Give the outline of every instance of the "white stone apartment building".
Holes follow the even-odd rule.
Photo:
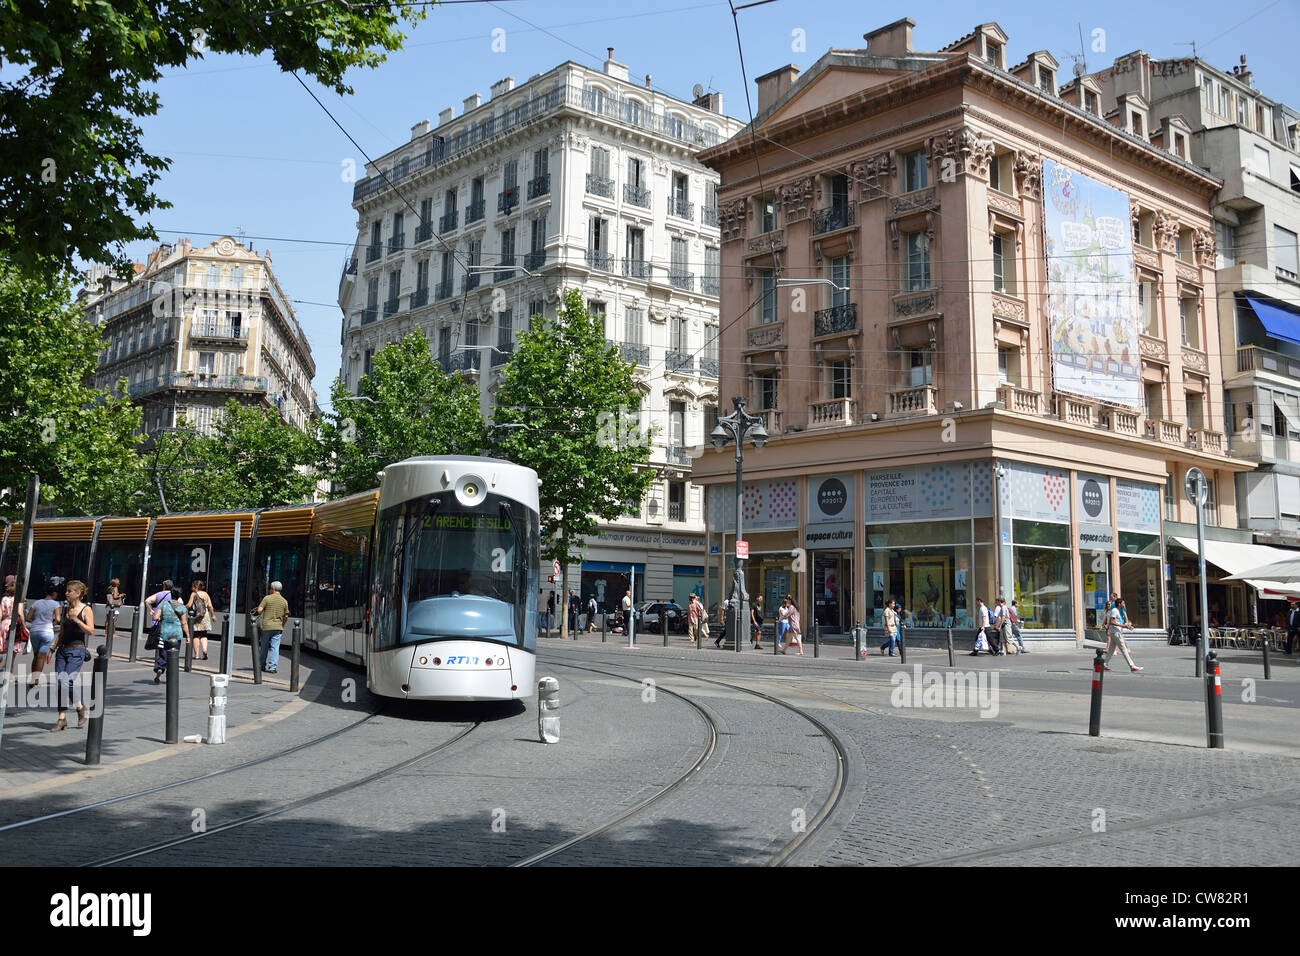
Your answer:
[[[717,406],[719,250],[715,173],[697,163],[695,154],[732,136],[741,124],[721,114],[721,97],[699,91],[693,104],[629,81],[628,68],[611,58],[600,71],[567,61],[517,87],[512,77],[494,84],[486,102],[477,94],[465,98],[462,112],[444,109],[434,129],[427,120],[413,126],[410,142],[378,159],[354,189],[359,231],[355,253],[345,264],[338,297],[344,315],[342,377],[353,393],[378,349],[421,327],[443,367],[471,378],[479,387],[485,416],[519,330],[535,316],[554,317],[559,292],[580,287],[590,308],[605,315],[606,334],[636,366],[643,395],[641,425],[659,427],[650,465],[659,475],[649,494],[622,519],[604,525],[568,578],[609,606],[620,599],[635,569],[637,600],[684,599],[703,584],[703,496],[690,480],[691,460],[685,449],[704,444]]]
[[[92,384],[106,390],[125,377],[131,398],[143,408],[146,435],[164,427],[185,427],[208,434],[230,397],[247,404],[263,403],[277,410],[286,422],[307,431],[318,412],[313,384],[315,365],[309,345],[290,304],[273,273],[270,253],[260,255],[228,235],[204,247],[195,246],[187,239],[157,247],[127,281],[99,266],[89,271],[80,298],[86,307],[86,318],[100,327],[105,344]]]
[[[1237,522],[1235,528],[1211,529],[1205,556],[1211,564],[1210,602],[1236,621],[1244,620],[1257,596],[1243,584],[1216,581],[1221,574],[1236,573],[1283,556],[1258,545],[1300,548],[1300,267],[1297,244],[1300,233],[1300,113],[1255,89],[1245,56],[1228,71],[1197,58],[1156,59],[1140,51],[1118,58],[1110,69],[1082,79],[1100,94],[1100,105],[1116,122],[1146,124],[1150,137],[1224,181],[1211,207],[1215,222],[1216,280],[1223,383],[1224,425],[1231,455],[1259,464],[1259,468],[1236,475]],[[1171,551],[1183,601],[1188,604],[1198,578],[1194,563],[1194,527],[1166,513],[1166,534],[1193,546]],[[1285,605],[1259,604],[1259,612],[1269,618]]]

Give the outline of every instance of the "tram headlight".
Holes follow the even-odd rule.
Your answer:
[[[476,476],[468,475],[462,477],[456,484],[455,493],[460,504],[467,507],[476,507],[482,504],[485,498],[485,487],[482,479]]]

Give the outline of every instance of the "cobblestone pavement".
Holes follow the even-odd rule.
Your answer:
[[[4,852],[51,864],[86,862],[310,799],[310,803],[258,823],[212,834],[130,862],[149,865],[436,864],[496,865],[515,862],[620,816],[675,781],[697,761],[709,741],[708,725],[694,708],[665,691],[683,693],[711,716],[719,732],[717,751],[690,781],[619,826],[548,861],[557,865],[766,863],[830,797],[836,762],[832,744],[803,716],[742,691],[747,688],[783,699],[826,723],[846,747],[846,790],[838,808],[795,858],[796,863],[831,865],[957,864],[1282,865],[1296,862],[1293,811],[1300,802],[1300,761],[1292,741],[1300,694],[1300,668],[1284,657],[1267,683],[1249,652],[1224,654],[1228,751],[1204,749],[1202,688],[1185,648],[1143,647],[1143,674],[1108,674],[1102,738],[1086,736],[1090,655],[1080,651],[998,659],[959,657],[956,669],[996,684],[996,714],[981,718],[979,708],[894,706],[899,675],[949,671],[943,651],[910,651],[908,666],[878,656],[859,662],[842,646],[818,660],[650,645],[633,650],[597,641],[542,642],[538,675],[554,674],[561,682],[561,744],[537,743],[535,704],[445,706],[379,701],[366,695],[360,671],[308,654],[312,672],[300,699],[280,688],[239,686],[242,734],[223,747],[162,747],[156,687],[142,689],[141,742],[120,742],[110,772],[85,771],[70,753],[5,774],[0,826],[267,756],[338,730],[328,741],[230,773],[38,825],[0,832]],[[389,777],[321,799],[311,799],[417,756],[475,721],[483,721],[469,736]],[[193,707],[206,707],[206,679],[195,678]],[[1245,675],[1255,678],[1253,703],[1237,699]],[[705,683],[691,675],[734,683],[739,690]],[[127,688],[131,666],[113,664]],[[126,726],[131,708],[124,702],[116,727]],[[342,691],[354,680],[355,701]]]

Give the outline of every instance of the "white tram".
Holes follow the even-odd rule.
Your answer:
[[[518,699],[532,694],[535,670],[539,538],[538,479],[534,470],[499,459],[454,456],[411,458],[385,467],[379,492],[371,568],[371,627],[365,655],[368,687],[378,695],[407,699],[477,701]]]

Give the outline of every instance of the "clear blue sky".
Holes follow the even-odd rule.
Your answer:
[[[340,314],[335,301],[342,262],[356,236],[356,219],[341,164],[351,157],[360,171],[365,160],[292,77],[282,74],[268,59],[211,56],[161,80],[162,112],[145,123],[147,148],[174,160],[158,191],[175,205],[152,218],[164,242],[186,235],[199,242],[243,229],[258,251],[270,250],[275,271],[289,298],[318,304],[295,304],[318,366],[315,387],[323,403],[339,367]],[[747,112],[732,18],[726,1],[630,0],[624,6],[590,0],[520,0],[429,8],[429,16],[412,31],[404,49],[375,70],[353,72],[354,96],[342,98],[314,86],[324,102],[370,156],[378,156],[408,140],[411,125],[453,104],[460,113],[464,98],[509,75],[521,82],[568,59],[598,67],[610,45],[640,83],[648,71],[656,88],[689,100],[694,83],[723,92],[725,112],[745,121]],[[1189,55],[1194,40],[1198,54],[1220,68],[1231,68],[1245,52],[1258,90],[1300,108],[1300,76],[1295,67],[1295,38],[1300,35],[1300,4],[1295,0],[1247,0],[1240,4],[1193,0],[1177,5],[1106,0],[1074,9],[1044,3],[973,4],[939,0],[874,14],[855,0],[778,1],[740,13],[741,38],[752,97],[754,77],[790,62],[805,68],[829,48],[860,48],[863,34],[907,14],[917,23],[913,39],[918,50],[937,50],[985,21],[996,20],[1010,37],[1008,63],[1038,49],[1050,49],[1067,76],[1083,29],[1089,70],[1103,69],[1119,56],[1140,48],[1158,57]],[[1091,52],[1093,30],[1105,30],[1105,53]],[[505,30],[505,52],[492,52],[493,30]],[[792,50],[796,30],[804,31],[806,50]],[[127,250],[141,259],[149,247],[141,243]]]

